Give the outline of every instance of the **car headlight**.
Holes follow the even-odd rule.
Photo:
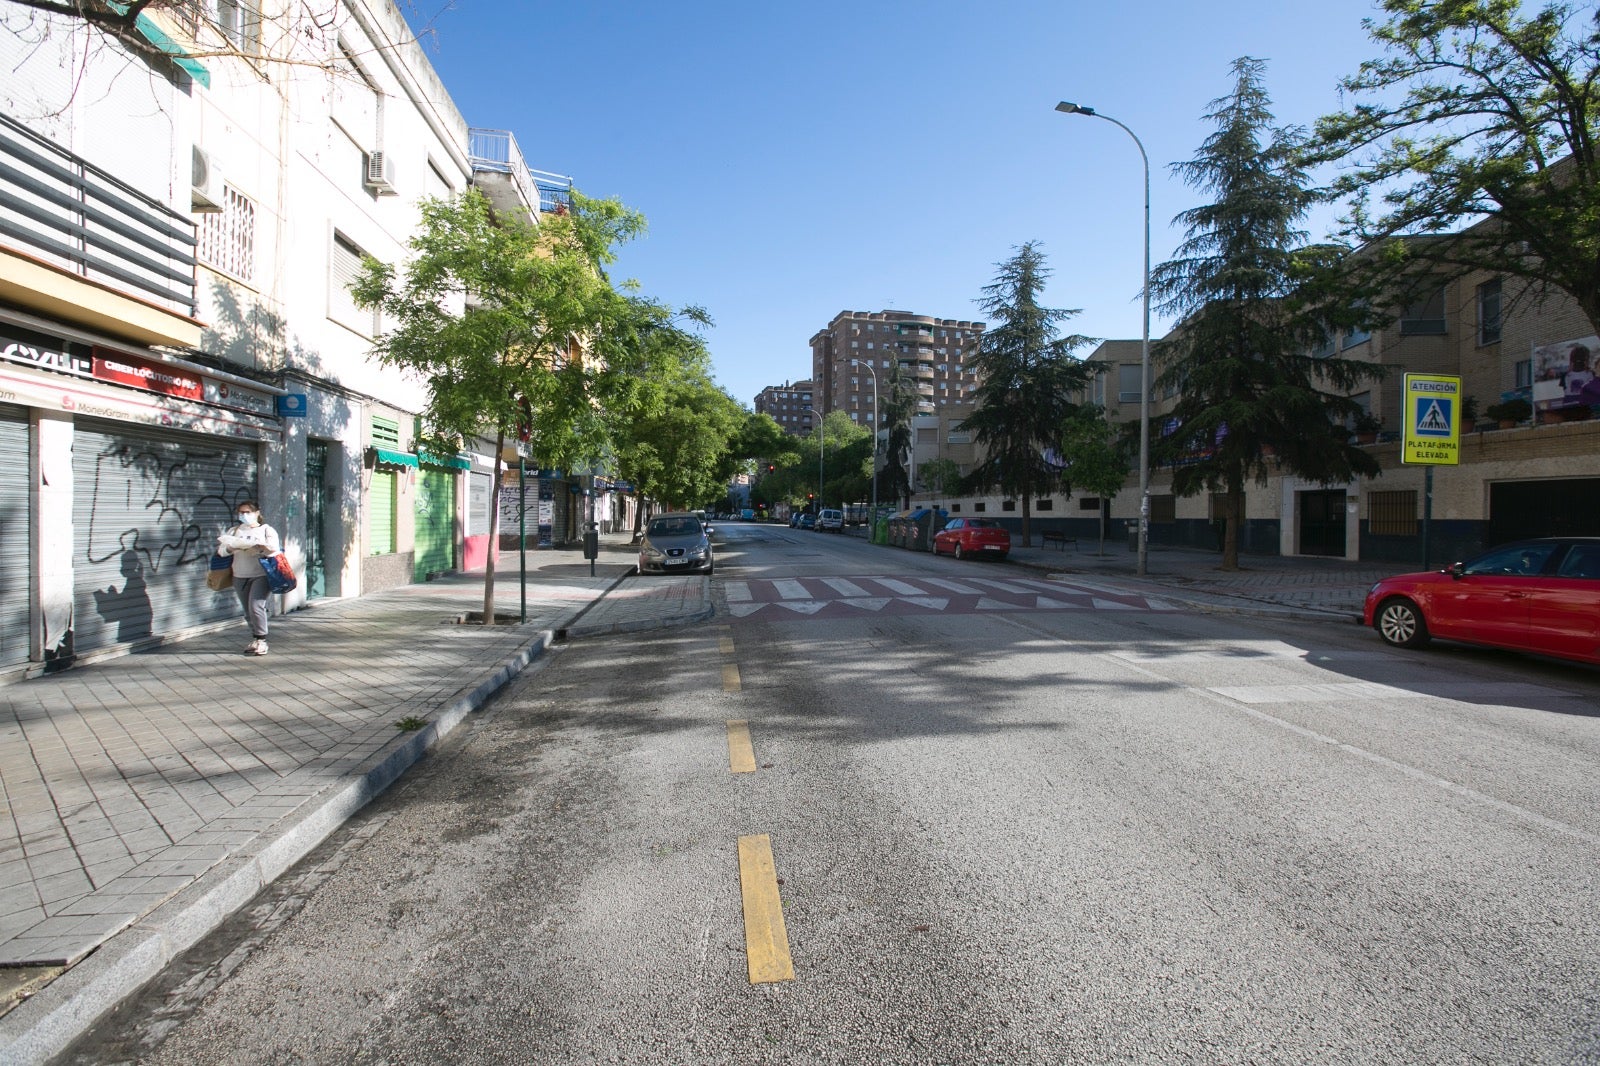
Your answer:
[[[665,556],[664,552],[648,544],[641,546],[641,555],[653,559],[659,559]]]
[[[688,553],[689,557],[694,558],[703,558],[708,553],[709,549],[708,547],[701,547],[699,548],[691,549]]]

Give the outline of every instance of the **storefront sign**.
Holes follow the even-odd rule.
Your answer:
[[[286,394],[277,397],[277,414],[282,417],[290,417],[305,418],[307,413],[307,394]]]
[[[236,383],[217,378],[204,377],[205,400],[210,403],[246,411],[260,416],[272,416],[276,414],[275,405],[276,397],[271,394],[244,387]]]
[[[204,390],[201,376],[169,364],[146,360],[97,346],[92,351],[93,376],[97,379],[172,396],[195,400],[204,400]]]
[[[0,367],[0,397],[8,402],[70,412],[75,415],[130,421],[152,426],[249,440],[278,440],[280,435],[276,421],[191,402],[175,397],[157,397],[149,393],[120,390],[100,382],[56,380]]]
[[[92,363],[88,357],[63,350],[55,350],[22,342],[0,334],[0,356],[7,360],[44,369],[86,377],[92,376]]]

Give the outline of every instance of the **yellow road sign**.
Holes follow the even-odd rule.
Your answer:
[[[1402,462],[1408,464],[1437,465],[1457,465],[1459,461],[1459,436],[1461,389],[1461,378],[1457,376],[1406,373],[1404,377],[1402,405],[1403,437]]]

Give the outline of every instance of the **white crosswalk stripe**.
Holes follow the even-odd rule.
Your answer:
[[[926,578],[922,580],[924,584],[932,585],[945,590],[966,595],[982,595],[984,590],[960,582],[935,578]]]
[[[741,602],[748,602],[753,598],[750,584],[746,581],[731,580],[724,583],[724,590],[726,598],[730,603]]]
[[[802,600],[809,599],[812,594],[801,581],[792,579],[778,579],[771,582],[772,586],[784,600]]]
[[[910,597],[925,595],[927,590],[903,581],[889,578],[874,578],[869,579],[898,595]]]
[[[871,596],[869,592],[850,580],[843,578],[822,578],[823,583],[848,598],[863,597]]]

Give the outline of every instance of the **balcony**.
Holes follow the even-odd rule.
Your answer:
[[[0,180],[9,192],[0,206],[0,295],[29,307],[83,323],[104,327],[147,343],[191,346],[199,342],[195,257],[195,225],[190,218],[0,114]]]
[[[469,156],[474,184],[487,196],[495,212],[531,222],[536,221],[538,214],[559,212],[570,208],[573,181],[570,177],[528,168],[511,131],[474,128],[469,130]]]

